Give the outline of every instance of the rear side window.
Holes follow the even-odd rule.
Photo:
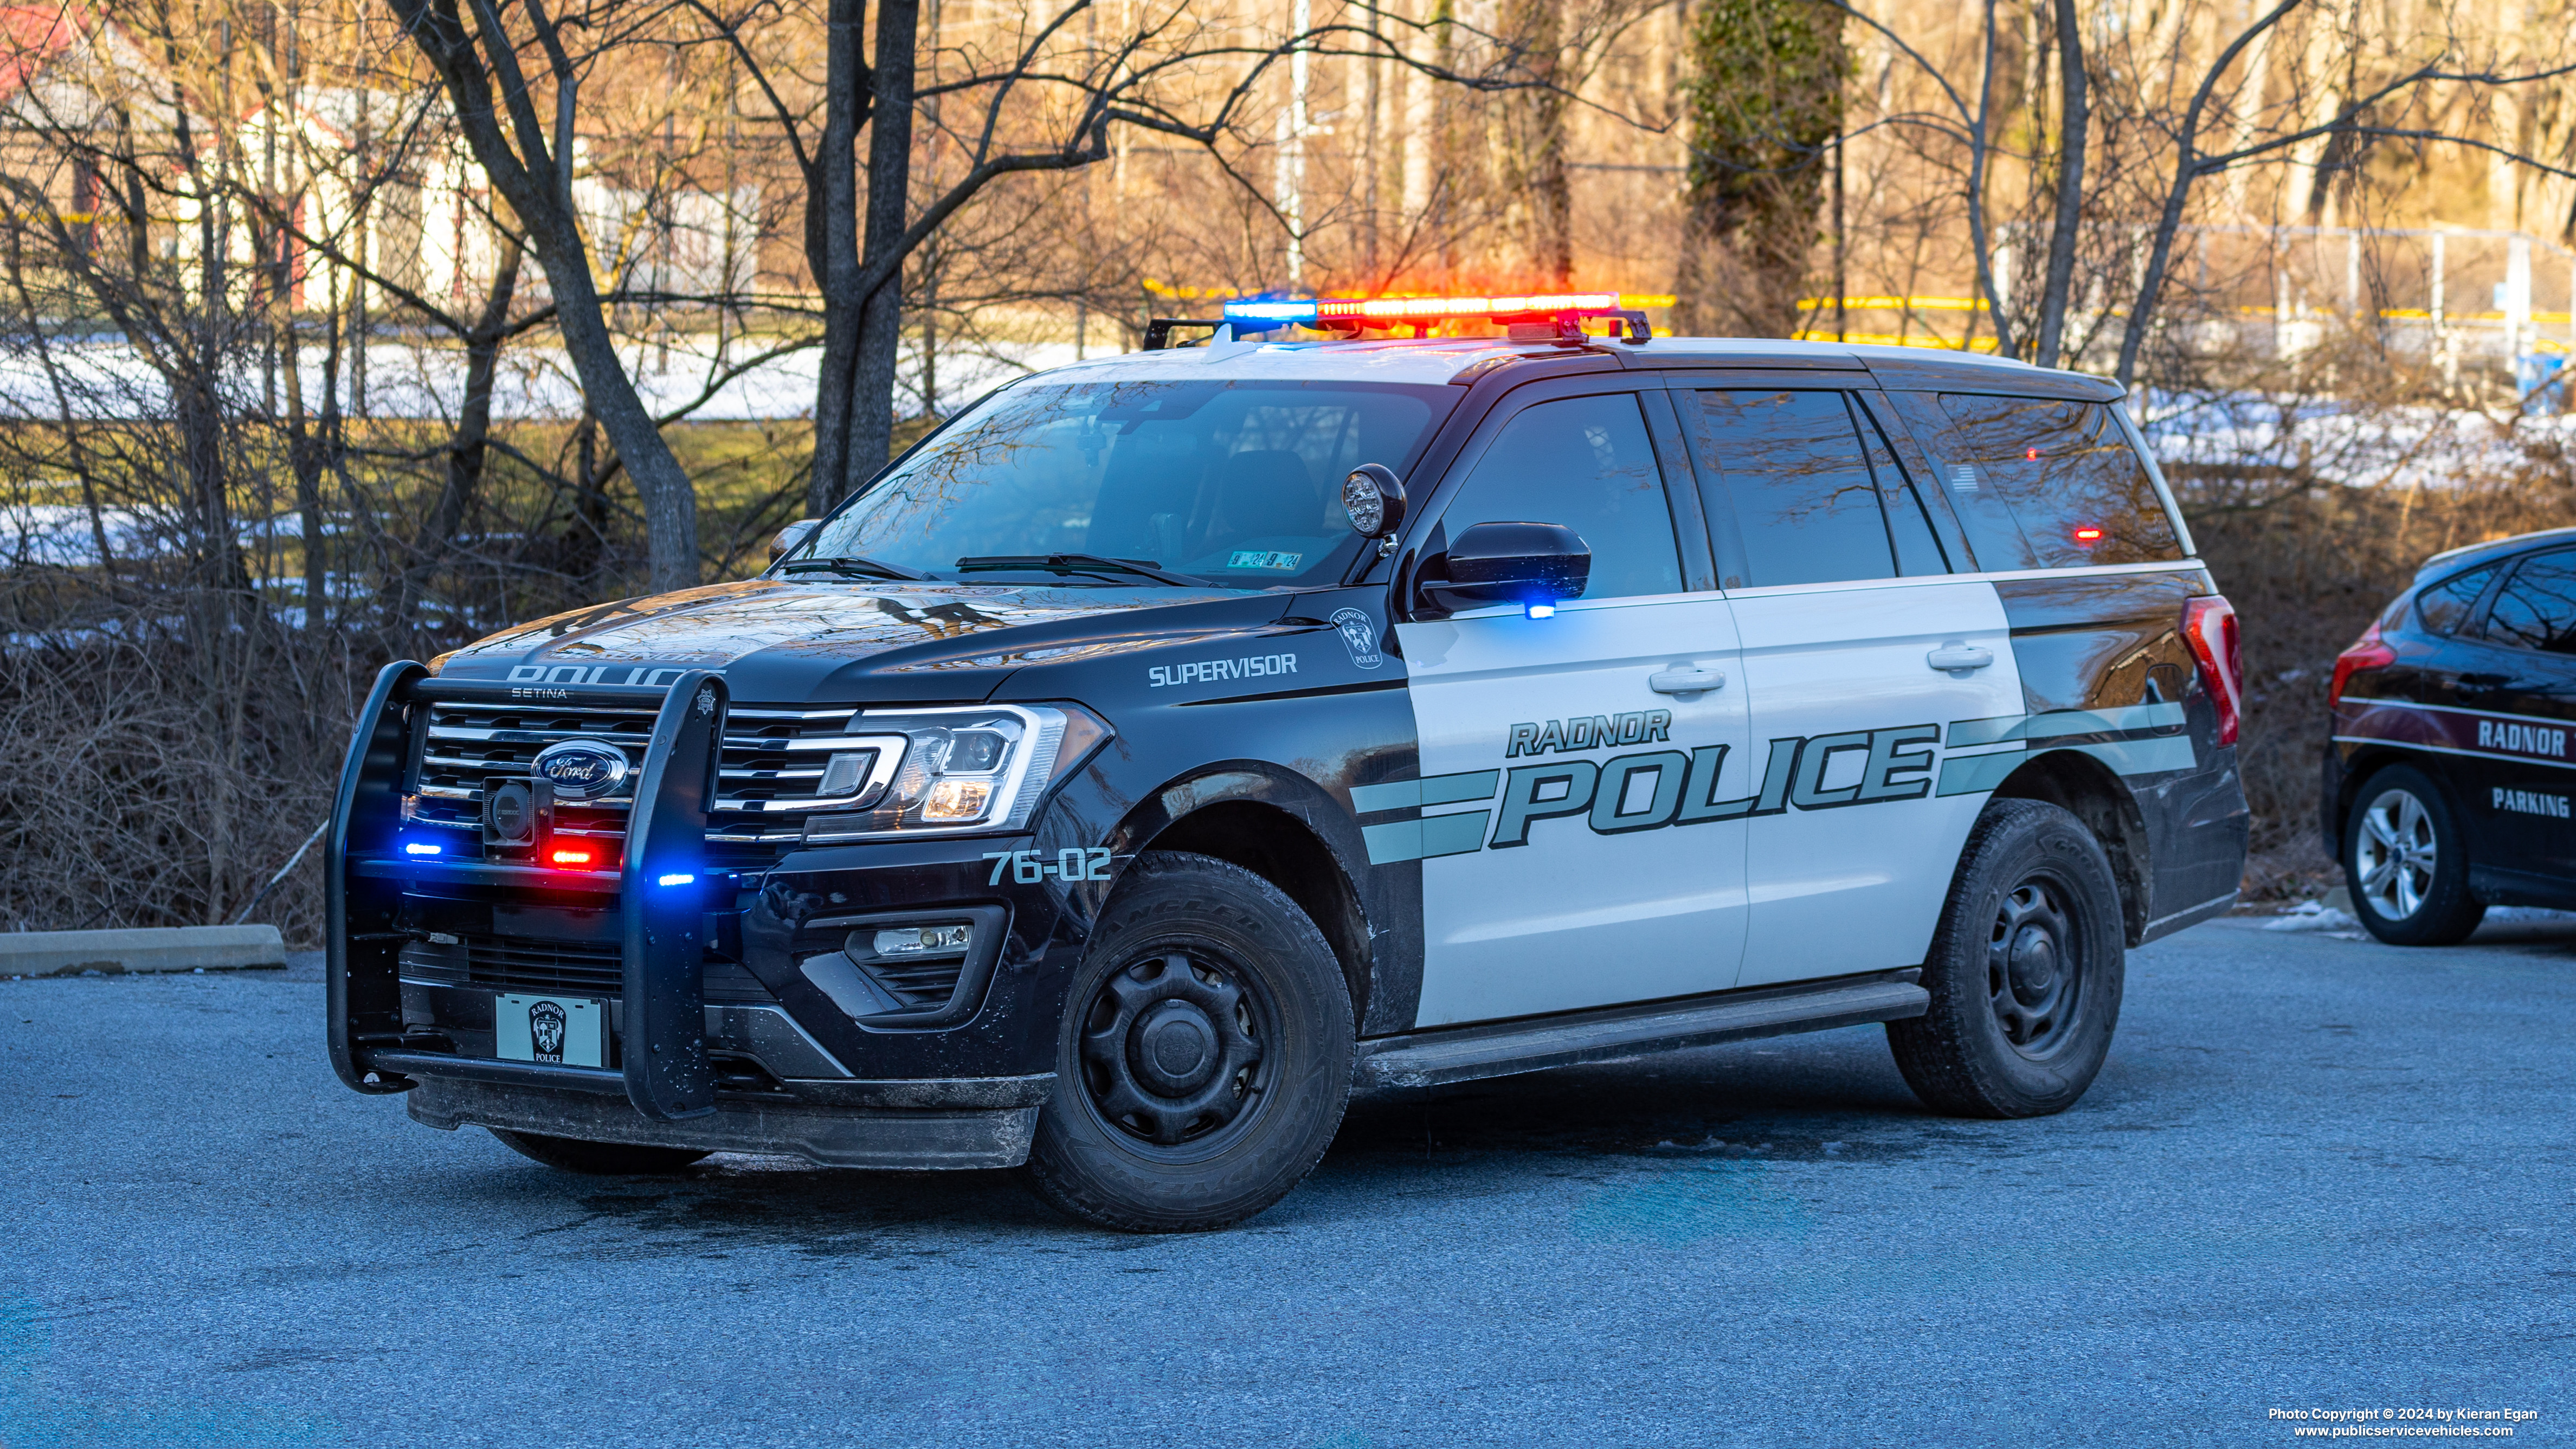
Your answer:
[[[1564,399],[1532,405],[1505,424],[1441,514],[1448,539],[1482,522],[1521,521],[1559,524],[1575,531],[1591,549],[1591,573],[1582,598],[1597,599],[1679,593],[1683,588],[1676,539],[1656,460],[1635,397],[1629,393]]]
[[[1941,393],[1930,407],[1913,394],[1908,411],[1985,569],[2177,561],[2185,554],[2147,467],[2106,405],[2089,401]]]
[[[2576,654],[2576,551],[2559,551],[2527,557],[2518,564],[2489,609],[2484,633],[2491,642],[2560,654]]]
[[[1740,586],[1759,587],[1897,577],[1900,550],[1909,574],[1944,571],[1920,507],[1876,436],[1866,449],[1844,396],[1837,391],[1702,391],[1705,465],[1718,483],[1708,503],[1713,514],[1732,518],[1744,549],[1747,573]],[[1878,454],[1898,527],[1893,534],[1871,453]]]
[[[2429,632],[2451,635],[2459,630],[2497,572],[2499,566],[2491,564],[2469,570],[2425,588],[2417,596],[2415,605],[2419,626]]]

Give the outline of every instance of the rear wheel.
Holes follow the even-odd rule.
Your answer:
[[[1100,921],[1067,1000],[1054,1098],[1042,1114],[1024,1173],[1039,1197],[1072,1216],[1126,1232],[1178,1232],[1220,1228],[1259,1212],[1293,1189],[1320,1160],[1342,1118],[1352,1070],[1353,1015],[1339,964],[1319,930],[1276,886],[1240,867],[1205,856],[1168,852],[1145,855],[1132,869]]]
[[[2480,924],[2486,909],[2468,891],[2466,854],[2458,825],[2442,790],[2428,777],[2410,766],[2396,765],[2373,774],[2363,783],[2345,830],[2343,862],[2356,917],[2374,937],[2396,945],[2446,945],[2465,939]]]
[[[2014,1119],[2063,1111],[2082,1096],[2106,1059],[2122,1000],[2125,934],[2117,887],[2108,859],[2092,833],[2069,811],[2043,802],[2007,798],[1989,803],[1971,833],[1924,966],[1923,983],[1932,998],[1925,1016],[1888,1023],[1889,1042],[1900,1070],[1919,1098],[1938,1111],[1961,1116]]]
[[[594,1142],[490,1127],[493,1136],[522,1155],[556,1169],[588,1175],[665,1175],[677,1172],[708,1155],[706,1151],[645,1145]]]

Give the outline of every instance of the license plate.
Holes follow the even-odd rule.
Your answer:
[[[500,994],[495,1001],[496,1048],[501,1059],[597,1068],[605,1065],[605,1013],[602,1001],[578,998]]]

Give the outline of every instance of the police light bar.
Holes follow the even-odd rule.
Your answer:
[[[1315,298],[1233,301],[1222,306],[1226,321],[1277,325],[1294,323],[1317,327],[1391,325],[1461,318],[1490,319],[1622,315],[1621,298],[1615,292],[1431,298],[1423,297],[1360,299]]]

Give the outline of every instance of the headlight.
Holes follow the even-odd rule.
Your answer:
[[[853,717],[848,733],[875,748],[830,757],[818,790],[827,811],[809,816],[804,833],[807,844],[900,834],[1010,830],[1023,826],[1050,784],[1110,733],[1106,724],[1077,707],[1002,705],[970,709],[866,709]]]

